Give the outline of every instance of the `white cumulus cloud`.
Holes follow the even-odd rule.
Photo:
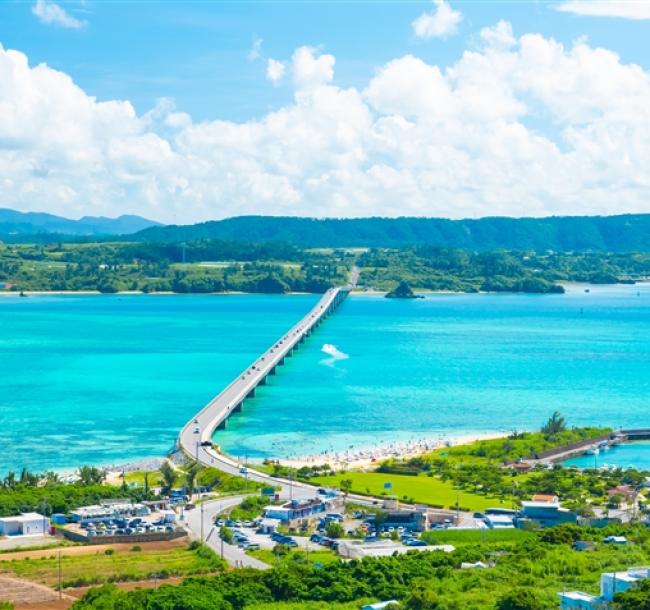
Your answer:
[[[569,0],[556,6],[556,10],[563,12],[571,13],[583,16],[602,17],[614,17],[635,20],[646,20],[650,19],[650,3],[646,0]]]
[[[445,38],[456,34],[458,30],[458,26],[464,17],[461,12],[453,9],[446,0],[432,0],[435,7],[434,12],[424,12],[412,22],[412,30],[416,37],[425,39],[434,38]]]
[[[515,35],[507,22],[482,31],[480,45],[465,51],[445,68],[410,54],[382,64],[362,87],[341,87],[335,82],[335,57],[310,47],[299,47],[284,68],[293,78],[294,96],[289,103],[251,121],[195,120],[167,99],[160,100],[152,110],[140,116],[128,100],[97,101],[65,74],[44,64],[32,65],[22,52],[0,48],[0,182],[4,206],[25,210],[44,210],[65,215],[138,213],[168,222],[188,222],[245,214],[275,214],[329,216],[407,215],[461,217],[496,215],[602,214],[650,211],[650,72],[635,64],[626,63],[615,53],[580,40],[568,46],[540,34]]]
[[[32,7],[32,12],[43,24],[54,25],[71,29],[79,29],[84,27],[86,23],[72,16],[68,13],[58,4],[44,0],[37,0]]]
[[[267,79],[271,81],[274,85],[278,85],[282,80],[284,76],[286,71],[286,67],[284,62],[271,58],[267,59],[266,74]]]
[[[317,50],[310,47],[304,46],[296,49],[292,57],[293,79],[295,84],[298,89],[306,89],[319,86],[333,81],[334,73],[335,57],[330,54],[319,54]]]

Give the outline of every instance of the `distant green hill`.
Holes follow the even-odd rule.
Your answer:
[[[160,224],[138,216],[124,215],[114,218],[85,216],[77,220],[70,219],[46,213],[34,212],[21,212],[0,207],[0,239],[6,239],[10,241],[21,241],[26,235],[31,239],[38,235],[37,241],[41,241],[41,236],[47,235],[90,236],[130,234],[150,227],[158,226]]]
[[[141,241],[191,241],[207,239],[256,242],[281,241],[307,247],[345,246],[392,247],[423,245],[478,250],[509,249],[513,250],[600,251],[650,251],[650,214],[601,216],[522,218],[492,217],[478,219],[452,220],[436,218],[393,218],[326,219],[262,216],[245,216],[184,226],[173,225],[149,228],[132,235],[130,239]]]

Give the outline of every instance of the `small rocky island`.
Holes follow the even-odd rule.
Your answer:
[[[409,285],[405,281],[401,281],[397,287],[393,290],[389,292],[385,295],[385,298],[404,299],[411,299],[424,298],[423,296],[415,294]]]

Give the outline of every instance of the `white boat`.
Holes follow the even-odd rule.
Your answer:
[[[594,445],[593,445],[586,449],[586,450],[584,454],[587,455],[594,455],[594,456],[599,454],[599,450],[598,446]]]

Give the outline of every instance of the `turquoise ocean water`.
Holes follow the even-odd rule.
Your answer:
[[[307,311],[317,298],[313,296],[193,296],[193,295],[90,296],[0,296],[0,472],[26,465],[33,469],[72,468],[84,463],[105,464],[123,463],[133,458],[163,455],[171,448],[182,425],[254,358]]]
[[[650,470],[650,441],[638,441],[616,446],[604,451],[601,450],[597,456],[589,455],[576,456],[562,463],[566,466],[575,466],[579,468],[597,468],[610,466],[624,468],[632,467],[644,470]]]
[[[257,394],[215,439],[234,455],[258,458],[273,455],[288,456],[374,445],[378,442],[474,432],[536,428],[557,408],[574,424],[649,426],[650,418],[650,285],[575,289],[565,295],[432,295],[423,300],[397,301],[371,295],[350,297]],[[66,296],[0,297],[0,472],[26,465],[34,469],[74,467],[82,463],[111,464],[164,453],[173,443],[181,424],[315,303],[314,296],[137,296]]]

